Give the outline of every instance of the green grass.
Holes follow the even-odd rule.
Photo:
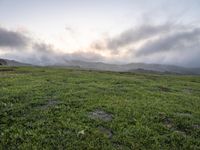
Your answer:
[[[195,76],[162,75],[154,74],[130,73],[121,73],[90,71],[86,71],[74,69],[27,67],[0,67],[0,149],[74,149],[101,149],[105,150],[116,149],[181,149],[200,149],[200,76]],[[105,121],[89,117],[89,113],[96,110],[101,110],[112,115],[113,119],[109,121]],[[98,128],[102,127],[113,133],[112,137],[109,137]]]

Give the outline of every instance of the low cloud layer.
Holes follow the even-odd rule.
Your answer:
[[[179,32],[173,31],[175,32],[169,35],[162,36],[159,38],[155,40],[151,41],[151,40],[149,41],[140,48],[137,52],[137,56],[144,55],[151,55],[155,53],[161,52],[174,51],[181,51],[184,53],[185,50],[189,51],[192,53],[196,48],[200,46],[200,28],[194,28],[189,31],[183,31]]]
[[[142,25],[133,29],[129,29],[125,31],[117,37],[116,37],[112,39],[108,42],[108,48],[111,49],[116,49],[120,48],[129,44],[135,43],[145,39],[149,38],[158,34],[162,34],[170,31],[171,26],[167,25],[169,24],[165,24],[163,25],[154,26],[150,25]]]
[[[200,55],[200,29],[198,26],[174,24],[168,22],[160,25],[142,25],[125,31],[119,35],[114,37],[108,37],[103,39],[99,41],[94,42],[91,47],[99,51],[106,51],[110,53],[114,57],[118,55],[123,54],[125,59],[123,60],[129,60],[129,62],[135,62],[158,63],[171,64],[184,66],[191,67],[200,67],[200,60],[195,56]]]
[[[6,28],[0,28],[0,52],[4,52],[4,54],[0,55],[0,57],[11,59],[14,59],[20,61],[37,65],[53,65],[57,64],[58,65],[62,65],[66,63],[71,60],[93,61],[103,61],[103,56],[94,52],[80,51],[75,52],[71,53],[65,53],[56,48],[51,44],[48,44],[42,41],[38,41],[36,42],[33,38],[29,37],[22,32],[17,32],[5,29]]]
[[[113,63],[118,62],[122,63],[137,62],[178,65],[189,67],[200,67],[200,62],[199,58],[200,54],[200,29],[198,26],[186,25],[177,25],[167,22],[169,23],[159,24],[160,25],[150,24],[140,25],[140,26],[128,29],[120,34],[113,37],[102,38],[98,41],[91,43],[92,46],[87,49],[82,50],[78,50],[72,53],[65,53],[56,48],[53,44],[48,44],[42,41],[35,41],[32,37],[25,34],[26,33],[9,30],[1,27],[0,30],[0,52],[5,52],[0,56],[5,58],[14,59],[28,63],[40,65],[46,65],[63,64],[70,60],[74,60],[91,61],[95,62],[99,61]]]
[[[105,41],[98,41],[93,43],[93,47],[100,50],[101,49],[107,49],[111,50],[115,53],[118,53],[118,49],[122,47],[127,46],[127,45],[142,41],[143,40],[153,37],[157,35],[161,35],[170,31],[172,27],[170,24],[165,24],[161,25],[141,25],[137,27],[129,29],[123,32],[119,35],[115,37],[111,38],[107,38],[103,40]]]

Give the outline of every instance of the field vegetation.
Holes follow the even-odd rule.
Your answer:
[[[80,149],[104,149],[102,150],[119,149],[127,150],[132,149],[182,149],[200,149],[200,76],[172,75],[168,75],[140,73],[123,73],[96,71],[73,69],[46,67],[2,67],[0,69],[0,149]]]

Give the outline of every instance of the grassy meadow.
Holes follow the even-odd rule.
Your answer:
[[[109,150],[120,149],[124,150],[135,149],[150,149],[154,150],[175,149],[185,150],[194,149],[200,149],[200,76],[172,75],[151,74],[143,73],[123,73],[94,71],[74,69],[43,67],[0,67],[0,149],[14,149],[70,149],[74,150],[85,149]]]

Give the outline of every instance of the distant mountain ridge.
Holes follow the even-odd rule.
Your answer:
[[[193,74],[200,75],[200,68],[189,68],[172,65],[154,64],[137,63],[121,64],[123,65],[113,64],[109,64],[101,62],[90,62],[82,61],[73,60],[69,61],[65,61],[67,62],[63,64],[58,64],[55,66],[63,66],[76,67],[84,69],[100,70],[104,71],[108,71],[125,72],[157,72],[166,73],[185,74]]]
[[[24,63],[13,60],[4,59],[0,59],[0,65],[11,66],[31,66],[31,64]]]
[[[51,65],[49,66],[60,67],[69,67],[85,69],[92,70],[110,71],[121,72],[145,72],[149,73],[150,72],[169,73],[177,74],[200,75],[200,68],[189,68],[172,65],[154,64],[137,63],[121,64],[122,65],[116,64],[109,64],[101,62],[91,62],[75,60],[66,60],[65,63]],[[13,60],[4,59],[0,59],[0,65],[15,66],[31,66],[31,64],[28,64],[20,62]]]

